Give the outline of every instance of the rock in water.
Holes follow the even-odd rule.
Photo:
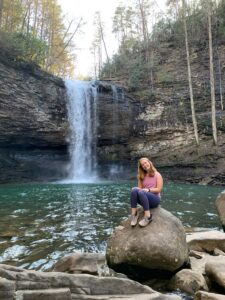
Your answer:
[[[84,274],[99,275],[99,277],[101,272],[105,267],[106,269],[105,262],[105,255],[97,253],[74,253],[72,254],[62,258],[53,266],[53,270],[52,271],[60,272],[64,272],[72,274]]]
[[[108,242],[106,257],[109,266],[118,270],[119,266],[123,266],[123,270],[130,266],[140,267],[153,270],[173,272],[177,270],[188,261],[188,247],[186,241],[185,231],[183,226],[179,219],[164,209],[159,207],[151,210],[153,216],[153,220],[149,225],[144,228],[139,227],[139,225],[133,228],[130,225],[130,218],[122,222],[120,226],[115,229]],[[139,221],[143,216],[143,212],[140,212]]]
[[[222,224],[223,229],[225,232],[225,191],[221,192],[217,198],[215,203],[216,207],[220,220]]]

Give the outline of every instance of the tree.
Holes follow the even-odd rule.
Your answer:
[[[1,29],[2,20],[2,16],[3,10],[4,0],[0,0],[0,27]]]
[[[215,95],[214,72],[213,55],[212,36],[212,29],[211,18],[212,4],[210,0],[209,0],[207,4],[208,24],[209,44],[209,53],[210,75],[210,79],[211,99],[211,104],[212,122],[212,126],[213,140],[215,145],[217,145],[217,134],[216,115]]]
[[[143,37],[144,45],[148,46],[149,35],[148,26],[148,20],[147,20],[149,12],[149,4],[148,0],[137,0],[137,2],[136,6],[139,12],[139,16],[141,25],[142,37]]]
[[[96,73],[96,68],[98,71],[98,75],[100,74],[102,67],[102,60],[103,62],[102,53],[102,46],[104,47],[105,55],[106,53],[107,64],[110,65],[110,62],[108,53],[105,40],[104,31],[104,25],[102,22],[100,12],[96,12],[95,15],[94,24],[96,28],[96,31],[95,36],[92,42],[91,52],[93,53],[94,57],[94,61],[95,67],[94,65],[95,75]],[[110,76],[110,74],[107,75]]]
[[[223,103],[223,92],[222,83],[221,64],[219,52],[217,51],[218,60],[218,64],[219,78],[220,95],[221,110],[225,109],[224,108]]]
[[[131,6],[128,7],[120,5],[116,8],[113,19],[113,28],[112,32],[116,34],[119,43],[122,44],[124,41],[137,37],[137,31],[135,28],[135,12]]]
[[[2,40],[2,44],[6,49],[11,48],[11,57],[14,50],[15,59],[29,60],[38,64],[44,69],[57,75],[64,76],[72,72],[74,58],[72,52],[73,41],[74,37],[79,31],[83,24],[80,19],[77,24],[74,20],[70,21],[68,27],[66,27],[62,14],[61,7],[57,4],[57,0],[0,0],[0,26],[2,37],[5,36],[5,44]]]
[[[195,109],[194,105],[193,92],[192,85],[191,72],[190,59],[189,50],[188,37],[186,19],[186,1],[184,0],[182,0],[183,14],[184,31],[185,35],[186,56],[187,58],[188,77],[189,86],[190,98],[191,104],[192,120],[194,131],[195,139],[198,146],[199,144],[199,140],[198,133],[197,122],[195,114]]]

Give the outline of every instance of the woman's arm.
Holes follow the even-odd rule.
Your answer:
[[[157,173],[156,178],[156,187],[154,188],[150,188],[149,191],[153,193],[160,193],[163,187],[163,179],[160,173]]]
[[[138,186],[141,190],[142,188],[142,182],[139,178],[138,182]]]

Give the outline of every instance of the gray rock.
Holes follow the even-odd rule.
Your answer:
[[[202,257],[201,259],[197,259],[194,257],[190,257],[190,261],[191,269],[194,271],[199,273],[203,275],[206,275],[205,269],[205,265],[208,263],[213,263],[211,264],[218,263],[225,263],[225,257],[220,255],[218,256],[213,256],[207,253],[201,252]]]
[[[30,69],[14,66],[10,64],[6,65],[0,61],[0,97],[1,101],[0,124],[0,129],[1,133],[0,140],[1,169],[0,182],[45,180],[62,178],[65,171],[65,165],[68,160],[67,149],[67,138],[69,130],[69,126],[67,118],[66,95],[66,91],[63,80],[40,70],[37,68]]]
[[[191,250],[190,249],[189,256],[190,257],[195,257],[197,259],[201,259],[202,257],[201,253],[199,251]]]
[[[180,297],[176,295],[164,295],[157,293],[155,293],[150,295],[148,294],[144,294],[122,295],[112,296],[114,295],[95,296],[78,295],[78,297],[74,296],[73,295],[73,300],[181,300],[181,297]]]
[[[0,278],[0,291],[15,291],[15,283],[4,278]]]
[[[51,269],[50,271],[63,272],[73,274],[88,274],[100,276],[111,276],[119,278],[126,278],[128,277],[124,274],[115,272],[114,270],[108,267],[106,262],[105,255],[97,253],[76,253],[69,255],[60,259]]]
[[[81,273],[95,275],[102,275],[102,273],[106,267],[105,255],[96,253],[75,253],[68,256],[61,258],[53,267],[52,271],[60,272],[64,272],[72,274],[77,274]]]
[[[200,251],[204,252],[213,253],[213,252],[215,248],[225,251],[225,233],[219,231],[213,230],[209,231],[201,232],[195,232],[187,234],[186,238],[188,246],[189,246],[190,250]]]
[[[15,294],[15,300],[41,300],[71,300],[71,293],[69,288],[65,288],[63,289],[59,289],[39,290],[31,290],[29,291],[25,290],[17,291]]]
[[[122,227],[115,229],[108,242],[106,255],[107,261],[110,267],[116,267],[120,265],[128,265],[141,267],[154,270],[165,270],[173,272],[182,266],[188,259],[188,250],[186,242],[185,233],[184,229],[181,223],[177,218],[167,211],[159,207],[153,210],[152,208],[153,220],[149,225],[144,228],[141,228],[137,225],[134,229],[130,225],[130,218],[122,223]],[[143,216],[143,212],[139,219]]]
[[[221,192],[223,193],[220,193],[215,202],[216,207],[220,220],[222,224],[223,229],[225,232],[225,191]]]
[[[195,295],[194,300],[225,300],[225,295],[218,294],[214,293],[210,293],[202,291],[198,291]]]
[[[0,299],[5,300],[7,299],[8,300],[8,299],[13,300],[14,298],[15,292],[11,291],[0,291]]]
[[[174,276],[171,280],[168,286],[170,289],[174,290],[178,289],[189,294],[194,295],[197,291],[202,290],[208,291],[208,287],[204,277],[203,276],[203,275],[197,272],[193,271],[189,269],[183,269],[174,275]]]
[[[93,297],[93,299],[103,296],[124,295],[120,297],[128,297],[129,295],[138,294],[155,294],[156,292],[150,288],[132,280],[122,278],[106,277],[99,277],[83,274],[69,274],[58,272],[48,272],[32,271],[0,264],[0,276],[6,279],[5,283],[8,284],[8,280],[12,282],[12,288],[16,286],[16,291],[18,296],[25,294],[24,290],[28,292],[26,297],[31,297],[32,293],[27,291],[32,291],[36,290],[35,295],[40,295],[40,292],[46,294],[57,294],[57,290],[59,289],[63,296],[68,298],[67,291],[61,289],[69,289],[71,294],[72,299],[82,299],[81,296]],[[30,300],[34,298],[26,298]],[[10,285],[4,285],[8,287]],[[158,292],[157,295],[161,295]]]
[[[218,256],[220,255],[225,256],[225,252],[219,249],[215,248],[213,252],[213,255]]]
[[[206,274],[210,279],[211,280],[215,282],[219,285],[223,287],[225,290],[225,261],[220,261],[222,260],[215,262],[210,262],[206,263],[205,268]]]

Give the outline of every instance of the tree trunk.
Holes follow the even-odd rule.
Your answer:
[[[221,110],[225,109],[224,108],[223,103],[223,93],[222,82],[221,67],[221,63],[219,53],[219,51],[217,51],[218,59],[218,64],[219,74],[219,78],[220,94]]]
[[[32,32],[33,30],[33,36],[36,37],[37,37],[37,27],[38,11],[38,7],[39,5],[38,0],[35,0],[34,3],[35,6],[34,13],[33,29]]]
[[[1,29],[2,21],[2,16],[3,10],[4,0],[0,0],[0,27]]]
[[[194,133],[197,146],[198,144],[199,146],[199,140],[198,133],[197,122],[195,113],[195,109],[193,96],[193,92],[191,74],[190,59],[189,50],[188,37],[187,32],[186,15],[185,17],[186,9],[186,4],[185,0],[182,0],[183,12],[183,19],[185,35],[185,39],[186,53],[187,61],[188,75],[189,87],[190,99],[191,103],[192,121],[194,129]]]
[[[216,116],[215,99],[215,95],[214,76],[214,72],[213,57],[212,38],[211,19],[211,8],[209,4],[208,6],[208,24],[209,42],[209,49],[210,67],[210,79],[211,97],[211,103],[212,121],[212,125],[213,139],[215,146],[217,143],[217,135]]]
[[[143,38],[145,46],[146,46],[148,36],[148,32],[147,27],[145,13],[144,14],[143,0],[142,2],[139,0],[138,1],[139,7],[141,15],[142,30]]]

